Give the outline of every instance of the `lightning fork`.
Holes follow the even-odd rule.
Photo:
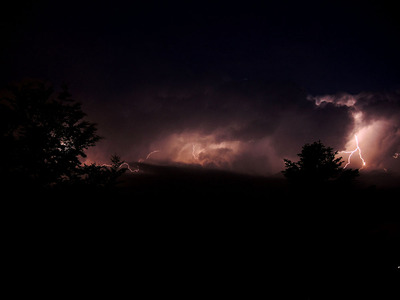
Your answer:
[[[345,166],[344,165],[344,170],[351,162],[351,158],[354,153],[358,151],[358,153],[363,165],[361,169],[366,165],[366,163],[362,156],[362,152],[360,147],[359,146],[358,138],[356,134],[355,136],[356,146],[357,146],[354,150],[350,151],[341,151],[338,153],[345,153],[349,154],[348,160]]]

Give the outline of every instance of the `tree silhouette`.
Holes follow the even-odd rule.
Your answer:
[[[302,149],[301,153],[297,154],[300,158],[298,162],[293,162],[290,160],[284,158],[285,166],[285,170],[282,172],[286,178],[293,183],[304,184],[310,183],[311,184],[319,183],[319,184],[331,181],[342,182],[350,182],[359,174],[358,170],[345,169],[340,166],[343,164],[342,157],[337,157],[338,152],[333,150],[331,147],[327,147],[320,141],[309,144],[305,144]]]
[[[1,181],[10,183],[15,182],[45,187],[57,185],[67,182],[77,182],[88,176],[90,170],[82,165],[80,159],[86,157],[85,150],[95,145],[100,138],[96,133],[96,124],[89,122],[84,119],[86,115],[82,110],[80,103],[72,99],[67,87],[63,86],[60,92],[55,93],[53,86],[40,81],[30,81],[9,86],[0,96],[0,134],[2,163],[0,171],[3,177]],[[118,174],[110,172],[111,177]]]

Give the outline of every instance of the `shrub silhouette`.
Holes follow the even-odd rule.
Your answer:
[[[95,164],[86,165],[82,166],[82,179],[81,184],[88,186],[88,187],[105,188],[107,189],[115,187],[118,183],[118,179],[121,175],[125,173],[127,169],[123,167],[124,162],[116,153],[110,157],[111,164],[105,165],[100,166]]]
[[[288,159],[284,159],[285,165],[285,170],[281,172],[291,183],[306,184],[320,184],[332,181],[343,183],[349,183],[356,177],[359,175],[359,170],[345,169],[340,166],[345,162],[342,161],[342,157],[337,157],[338,152],[333,150],[331,147],[327,147],[320,141],[309,144],[305,144],[302,149],[302,151],[298,155],[300,159],[296,163]]]

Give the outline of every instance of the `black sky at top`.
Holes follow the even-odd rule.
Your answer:
[[[0,12],[0,87],[25,78],[46,79],[57,87],[66,82],[74,98],[81,101],[90,121],[97,123],[102,140],[87,154],[91,161],[106,162],[110,155],[117,152],[127,162],[137,161],[160,149],[151,159],[164,162],[195,163],[248,173],[271,174],[282,171],[284,158],[294,159],[302,145],[320,140],[337,150],[346,149],[349,137],[362,129],[374,125],[372,134],[362,140],[365,146],[379,145],[379,151],[363,151],[371,168],[399,169],[393,166],[394,153],[399,153],[398,116],[400,81],[400,24],[394,4],[383,1],[289,1],[195,1],[146,1],[140,2],[106,1],[14,1]],[[310,101],[327,94],[332,103],[325,103],[319,106]],[[363,111],[363,124],[354,124],[353,111]],[[353,96],[358,102],[352,107],[343,105],[341,99]],[[193,147],[203,151],[197,160],[193,153]],[[380,127],[373,122],[382,120],[386,127]]]
[[[111,95],[145,84],[169,83],[202,80],[278,80],[294,82],[313,94],[343,91],[356,93],[365,90],[398,89],[400,74],[400,43],[398,37],[399,23],[396,19],[394,6],[381,1],[314,2],[294,1],[282,1],[258,3],[198,2],[185,3],[167,2],[126,3],[117,1],[88,3],[76,2],[18,1],[2,12],[1,26],[2,42],[0,63],[2,67],[1,78],[2,87],[8,82],[27,77],[42,78],[57,83],[65,81],[77,89]]]

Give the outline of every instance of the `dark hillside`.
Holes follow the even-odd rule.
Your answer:
[[[138,290],[186,295],[234,294],[243,297],[252,297],[261,293],[265,296],[285,299],[397,299],[400,261],[398,210],[393,199],[387,197],[393,190],[361,186],[338,191],[326,190],[322,188],[296,190],[279,177],[265,178],[193,167],[171,166],[159,166],[140,164],[141,174],[125,173],[119,187],[114,191],[86,193],[84,198],[54,198],[50,201],[23,201],[13,210],[10,228],[19,228],[14,238],[29,246],[29,255],[48,258],[61,256],[65,258],[57,265],[73,272],[73,267],[85,265],[93,281],[103,282],[110,272],[116,275],[106,283],[112,285],[127,280],[126,271],[133,276]],[[26,248],[17,248],[22,258]],[[84,281],[85,274],[73,274]],[[42,253],[43,248],[52,249]]]

